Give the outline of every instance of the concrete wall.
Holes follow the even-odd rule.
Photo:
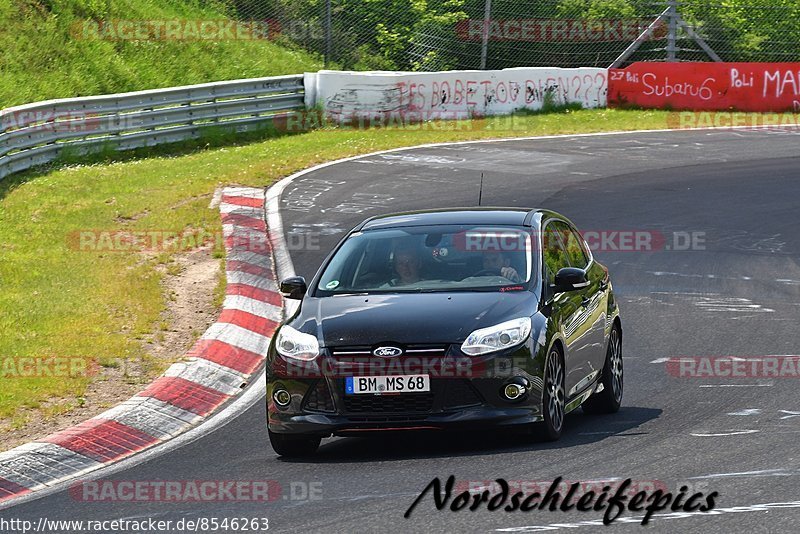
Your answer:
[[[607,70],[598,68],[516,68],[493,71],[455,71],[423,73],[322,71],[305,75],[306,103],[308,107],[320,106],[332,118],[372,117],[398,114],[404,119],[414,115],[422,120],[433,119],[453,119],[506,114],[522,109],[538,110],[548,98],[556,104],[578,103],[587,108],[605,107],[607,102]]]

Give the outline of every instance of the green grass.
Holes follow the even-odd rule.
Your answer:
[[[86,357],[111,366],[114,359],[148,361],[140,340],[158,328],[167,297],[162,294],[155,265],[169,261],[169,254],[147,257],[131,252],[79,252],[68,246],[69,233],[80,229],[177,230],[192,228],[213,232],[221,231],[218,212],[207,207],[215,188],[228,185],[265,186],[289,174],[318,163],[378,150],[427,143],[505,137],[666,128],[668,113],[659,111],[564,110],[547,114],[525,114],[456,123],[429,124],[408,129],[375,129],[367,131],[328,128],[301,134],[272,137],[251,143],[196,150],[178,155],[63,168],[40,174],[32,172],[0,181],[0,282],[0,357],[52,355]],[[85,394],[86,379],[0,379],[0,420],[9,420],[20,406],[33,406],[55,396],[74,402]],[[221,283],[214,292],[215,304],[222,300]]]
[[[147,20],[164,21],[187,20],[219,20],[225,17],[222,6],[196,0],[0,0],[0,108],[53,98],[73,97],[156,88],[241,78],[301,73],[321,69],[321,61],[305,52],[285,49],[268,40],[223,40],[217,41],[187,40],[123,40],[74,38],[74,28],[88,20]]]

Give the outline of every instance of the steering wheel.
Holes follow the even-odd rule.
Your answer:
[[[484,269],[466,277],[467,278],[473,277],[488,276],[502,276],[500,269]]]

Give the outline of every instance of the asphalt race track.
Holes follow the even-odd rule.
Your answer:
[[[664,239],[651,251],[596,250],[595,257],[610,267],[615,289],[621,300],[624,336],[625,392],[622,411],[612,416],[586,416],[579,410],[567,417],[565,434],[558,443],[538,443],[519,436],[499,434],[414,434],[326,440],[313,460],[279,460],[267,442],[263,401],[199,440],[108,477],[117,480],[275,480],[284,490],[276,502],[165,503],[77,502],[65,491],[1,511],[0,517],[68,519],[268,517],[271,531],[382,532],[482,532],[503,529],[594,531],[599,527],[573,524],[601,519],[602,512],[437,511],[428,496],[407,520],[402,514],[433,477],[455,475],[458,481],[550,481],[559,476],[570,482],[629,478],[675,490],[684,484],[704,493],[718,491],[716,514],[655,516],[648,532],[796,532],[800,523],[800,401],[797,378],[682,378],[669,375],[663,359],[680,356],[751,356],[799,354],[800,341],[800,213],[800,137],[789,131],[687,131],[521,140],[415,149],[365,157],[308,173],[287,186],[281,200],[284,228],[297,274],[310,278],[341,234],[367,216],[388,212],[477,204],[480,175],[484,173],[483,205],[544,207],[564,213],[583,231],[649,231]],[[640,522],[616,522],[609,531],[641,532]],[[683,250],[687,235],[695,237],[695,246]],[[303,498],[310,487],[315,499]]]

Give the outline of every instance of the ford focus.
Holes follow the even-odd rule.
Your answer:
[[[281,281],[283,297],[300,301],[296,311],[276,331],[267,355],[267,422],[270,441],[277,454],[288,456],[313,455],[324,437],[362,435],[373,432],[481,428],[530,429],[548,441],[560,438],[566,414],[582,406],[587,413],[614,413],[620,408],[623,392],[622,325],[607,268],[597,262],[575,226],[565,217],[548,210],[473,208],[404,213],[369,218],[350,231],[323,263],[310,283],[298,276]]]

